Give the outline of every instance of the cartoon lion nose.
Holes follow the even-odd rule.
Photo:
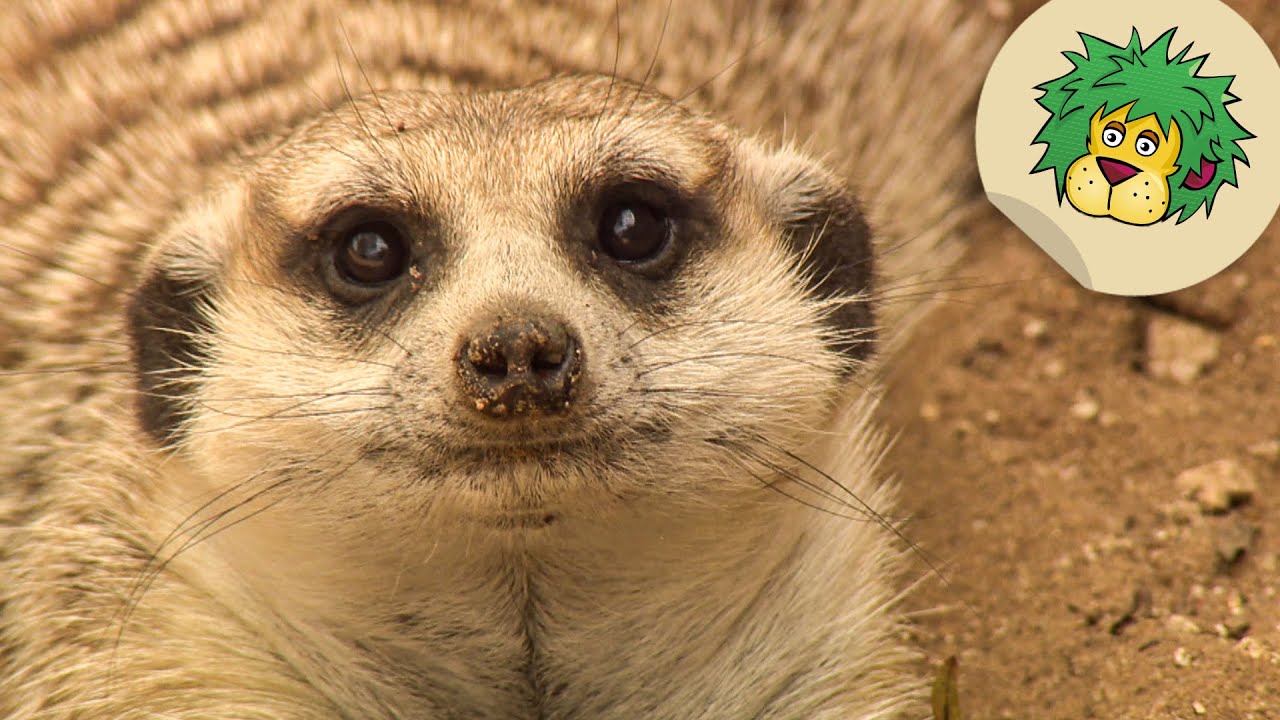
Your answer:
[[[1099,157],[1097,161],[1098,166],[1108,183],[1113,187],[1138,174],[1139,170],[1133,165],[1117,160],[1111,158]]]
[[[563,323],[545,318],[529,318],[500,320],[464,339],[456,361],[463,391],[478,411],[495,418],[557,414],[567,409],[582,371],[582,355],[579,343]]]

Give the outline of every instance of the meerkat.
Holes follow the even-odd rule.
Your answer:
[[[908,671],[911,649],[895,634],[904,550],[893,517],[893,487],[875,472],[885,445],[872,420],[878,349],[898,319],[884,289],[930,255],[973,193],[965,118],[993,37],[980,11],[947,1],[754,3],[340,4],[335,2],[18,2],[0,14],[0,213],[0,430],[0,716],[7,718],[889,718],[921,716],[923,684]],[[828,158],[824,164],[776,135],[785,132]]]

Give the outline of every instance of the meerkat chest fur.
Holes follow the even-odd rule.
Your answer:
[[[892,223],[897,193],[880,193],[885,233],[921,232],[958,205],[951,177],[971,175],[941,109],[883,100],[898,116],[877,117],[872,86],[846,88],[812,62],[816,42],[860,68],[923,52],[938,63],[990,49],[970,17],[947,6],[951,38],[920,34],[909,9],[854,3],[856,15],[819,3],[794,13],[764,6],[741,18],[734,2],[675,12],[668,3],[554,3],[523,9],[235,2],[217,6],[169,0],[142,4],[24,5],[0,20],[0,124],[14,169],[0,188],[0,208],[15,230],[0,241],[0,412],[10,444],[0,452],[0,716],[18,718],[281,718],[898,717],[919,707],[891,610],[900,551],[884,514],[894,499],[874,471],[883,446],[872,422],[875,353],[886,311],[874,303],[881,262],[860,202],[841,177],[790,146],[778,146],[687,106],[690,88],[724,113],[768,127],[783,97],[808,97],[767,78],[814,76],[839,102],[812,113],[805,127],[856,157],[888,129],[918,125],[937,153],[855,168],[882,189],[910,176],[913,227]],[[787,28],[758,60],[742,27]],[[960,73],[945,84],[971,91],[977,80]],[[826,34],[838,10],[841,41]]]

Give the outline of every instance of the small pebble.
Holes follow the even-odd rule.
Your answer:
[[[1184,471],[1175,478],[1175,485],[1185,497],[1195,500],[1204,513],[1222,513],[1239,504],[1248,501],[1257,491],[1257,481],[1253,473],[1234,459],[1222,459]]]
[[[1250,445],[1247,451],[1253,456],[1271,462],[1280,462],[1280,439],[1272,439]]]
[[[1063,377],[1066,371],[1066,367],[1062,360],[1058,359],[1054,359],[1047,362],[1042,369],[1042,372],[1046,378],[1053,379],[1057,379]]]
[[[1254,660],[1261,660],[1266,654],[1266,649],[1259,641],[1251,637],[1245,637],[1236,644],[1236,648],[1250,658]]]
[[[1038,341],[1047,337],[1048,325],[1043,319],[1035,318],[1028,321],[1023,327],[1022,332],[1024,337],[1030,340]]]
[[[920,406],[919,413],[920,417],[926,421],[931,422],[937,421],[941,416],[941,408],[937,403],[931,402],[925,402]]]
[[[1184,615],[1178,614],[1171,614],[1166,620],[1167,627],[1172,631],[1180,634],[1193,635],[1203,632],[1202,628],[1190,618]]]
[[[1243,594],[1237,591],[1233,591],[1227,598],[1228,609],[1232,616],[1239,617],[1243,615],[1247,604],[1247,600]]]
[[[987,11],[993,19],[1001,21],[1007,20],[1013,15],[1013,3],[1009,0],[987,0],[986,5]]]
[[[1149,322],[1146,333],[1146,367],[1149,374],[1156,379],[1171,379],[1182,384],[1189,384],[1197,378],[1219,358],[1221,342],[1218,334],[1195,324],[1180,319],[1157,315]]]
[[[1231,566],[1240,561],[1251,547],[1259,534],[1260,528],[1256,525],[1243,522],[1234,522],[1218,528],[1215,534],[1215,548],[1219,561],[1226,566]]]
[[[1202,716],[1207,714],[1207,709],[1205,705],[1197,701],[1192,703],[1192,708],[1196,715],[1200,715]]]
[[[1174,650],[1173,658],[1174,664],[1178,667],[1185,668],[1191,666],[1193,662],[1192,654],[1184,647],[1179,647]]]
[[[1101,409],[1097,400],[1087,396],[1077,396],[1077,399],[1070,408],[1070,412],[1071,416],[1079,420],[1087,422],[1092,421],[1098,417]]]
[[[1220,638],[1234,640],[1241,640],[1247,635],[1251,625],[1247,622],[1234,622],[1230,623],[1217,623],[1214,627],[1214,631]]]

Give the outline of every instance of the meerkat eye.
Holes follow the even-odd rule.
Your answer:
[[[636,200],[624,200],[609,205],[600,217],[598,232],[600,245],[605,252],[616,260],[626,263],[638,263],[653,259],[662,254],[670,244],[674,231],[674,222],[665,213],[649,204]]]
[[[1104,130],[1102,134],[1102,140],[1105,145],[1112,148],[1117,147],[1123,142],[1125,135],[1125,130],[1123,126],[1115,122],[1111,122]]]
[[[409,254],[407,244],[402,235],[394,226],[385,222],[372,222],[355,226],[341,235],[334,260],[340,275],[346,281],[362,285],[378,285],[397,278],[406,271]]]
[[[1135,148],[1139,155],[1146,157],[1152,156],[1158,148],[1159,142],[1157,137],[1150,131],[1144,131],[1137,140]]]

